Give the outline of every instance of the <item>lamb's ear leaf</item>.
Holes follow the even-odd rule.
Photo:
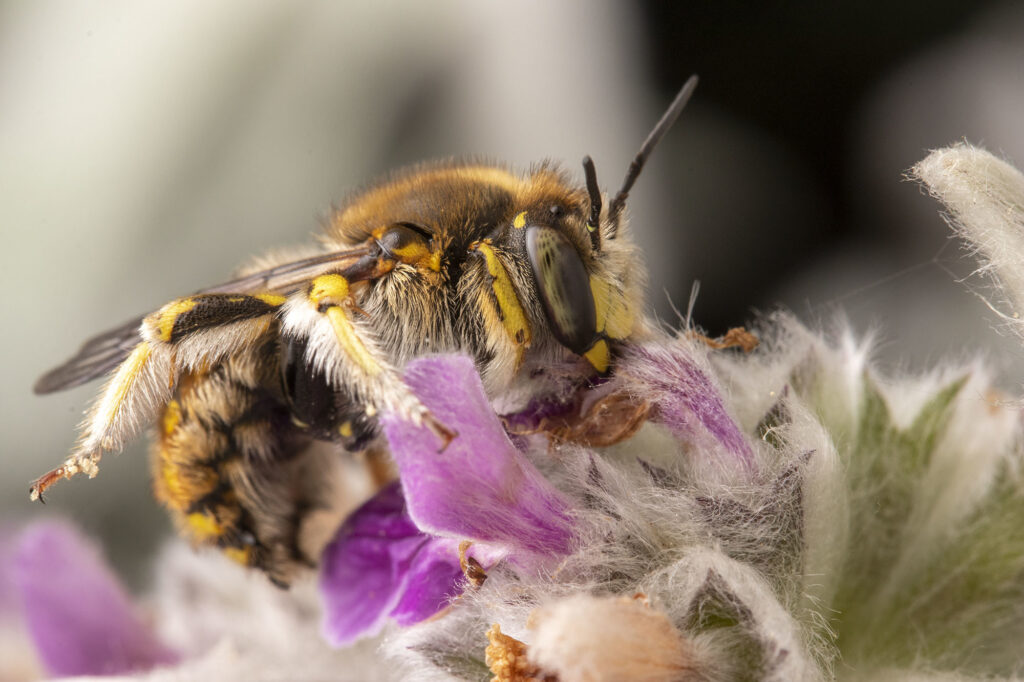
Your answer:
[[[711,634],[733,665],[733,672],[744,675],[741,679],[758,680],[767,678],[776,666],[776,659],[779,654],[778,648],[762,637],[752,611],[728,585],[726,580],[714,569],[709,569],[703,585],[695,592],[684,621],[684,631],[692,635]]]
[[[1020,664],[1020,642],[1024,640],[1024,614],[1021,607],[1024,589],[1024,483],[1010,465],[1004,465],[992,489],[941,551],[932,553],[932,560],[905,589],[894,595],[876,619],[881,628],[872,632],[865,647],[908,665],[922,659],[937,668],[947,667],[968,670],[975,666],[984,671],[1014,671]]]
[[[423,659],[437,668],[460,680],[487,682],[494,676],[483,659],[453,653],[449,650],[426,645],[412,645],[408,650],[419,654]],[[482,645],[479,650],[484,650]]]

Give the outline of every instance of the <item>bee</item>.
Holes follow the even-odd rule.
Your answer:
[[[445,443],[458,436],[435,418],[401,380],[403,367],[413,358],[431,353],[460,352],[473,357],[496,411],[513,412],[535,398],[563,393],[566,386],[584,386],[613,371],[617,347],[644,334],[643,297],[646,277],[624,213],[626,198],[652,150],[678,117],[697,83],[692,76],[642,145],[616,195],[606,203],[589,156],[583,162],[585,185],[577,185],[556,165],[545,161],[521,175],[500,164],[453,160],[406,168],[356,194],[330,216],[320,246],[298,261],[272,257],[227,282],[172,301],[152,313],[88,340],[70,360],[41,377],[34,390],[43,395],[111,374],[81,428],[80,439],[64,463],[33,482],[30,493],[35,500],[55,481],[82,473],[93,477],[103,452],[117,451],[151,423],[159,424],[151,462],[155,493],[181,533],[195,544],[216,546],[238,562],[262,570],[274,582],[285,587],[303,566],[316,564],[317,550],[302,541],[302,525],[311,510],[327,504],[315,446],[322,441],[353,454],[387,448],[376,421],[383,411],[429,427]]]

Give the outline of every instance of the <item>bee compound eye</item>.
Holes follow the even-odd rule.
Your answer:
[[[560,343],[579,355],[587,351],[593,344],[596,338],[596,310],[589,275],[575,247],[561,232],[547,226],[529,226],[526,231],[527,253],[541,301],[553,335]]]

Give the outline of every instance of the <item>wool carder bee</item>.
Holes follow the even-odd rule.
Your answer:
[[[69,361],[43,376],[35,386],[37,394],[63,390],[112,373],[84,423],[79,443],[63,464],[32,483],[31,496],[38,499],[54,481],[81,473],[94,476],[102,453],[119,450],[151,422],[160,423],[152,460],[156,496],[168,508],[179,530],[196,544],[216,545],[240,562],[263,570],[276,583],[287,584],[301,565],[315,563],[317,556],[299,540],[304,514],[324,500],[307,455],[317,441],[328,441],[351,453],[382,446],[375,417],[384,410],[429,426],[442,443],[459,436],[437,421],[401,381],[402,368],[413,357],[440,352],[463,352],[474,358],[495,408],[511,412],[538,396],[561,390],[567,382],[582,385],[613,370],[617,345],[644,333],[643,295],[645,275],[624,214],[626,197],[653,148],[679,115],[697,83],[692,76],[643,144],[617,194],[606,203],[589,157],[584,159],[585,185],[577,186],[555,164],[543,163],[522,174],[489,162],[447,161],[404,169],[354,196],[330,217],[320,247],[299,260],[271,259],[228,282],[170,302],[153,313],[91,339]]]

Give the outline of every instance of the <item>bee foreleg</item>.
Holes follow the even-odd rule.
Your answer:
[[[113,374],[87,416],[79,442],[63,464],[37,479],[30,488],[30,497],[37,500],[45,489],[61,478],[69,478],[80,473],[93,477],[98,471],[98,463],[104,451],[118,451],[143,428],[155,419],[159,410],[170,400],[175,382],[182,371],[210,365],[252,344],[264,334],[285,298],[273,295],[206,294],[175,300],[145,318],[139,329],[141,340]]]
[[[390,411],[418,424],[422,423],[428,426],[442,442],[442,450],[456,435],[436,419],[402,381],[398,370],[388,359],[378,340],[370,321],[351,314],[358,309],[351,295],[349,280],[339,273],[330,273],[315,278],[305,292],[298,293],[289,299],[283,319],[283,333],[307,339],[307,361],[324,374],[337,390],[350,394],[353,400],[361,404],[367,415],[373,416],[380,410]]]

